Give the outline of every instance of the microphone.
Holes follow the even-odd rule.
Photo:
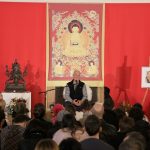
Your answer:
[[[50,90],[39,92],[39,94],[45,93],[45,94],[50,91],[57,90],[55,89],[50,89]]]

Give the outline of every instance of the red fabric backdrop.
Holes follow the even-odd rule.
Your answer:
[[[149,42],[150,36],[150,4],[106,4],[106,14],[105,18],[106,22],[105,27],[105,61],[104,65],[105,73],[104,71],[105,79],[105,84],[111,88],[111,94],[115,101],[119,102],[124,99],[124,94],[123,90],[127,91],[126,92],[127,98],[131,103],[141,102],[144,96],[146,89],[141,89],[141,66],[149,66],[150,48],[150,40]],[[149,93],[144,104],[144,108],[149,114],[150,100],[150,90]],[[119,92],[121,94],[118,98]]]
[[[141,102],[144,96],[146,89],[141,89],[141,66],[149,66],[150,46],[150,41],[149,43],[150,35],[150,4],[106,4],[105,27],[105,51],[104,49],[105,56],[104,69],[105,85],[110,87],[111,91],[111,94],[116,102],[117,103],[125,99],[123,94],[126,93],[126,98],[132,103],[137,102]],[[30,3],[0,3],[0,80],[0,91],[4,90],[4,86],[6,78],[5,73],[5,65],[8,64],[10,68],[15,58],[17,58],[23,70],[25,65],[28,65],[28,76],[25,78],[27,82],[27,89],[32,92],[32,107],[37,102],[44,102],[44,98],[37,93],[46,89],[46,56],[45,58],[46,52],[46,4]],[[144,108],[149,114],[148,109],[150,106],[149,98],[150,96],[150,92],[148,93],[144,106]]]
[[[38,92],[45,90],[46,84],[46,60],[45,62],[46,56],[46,35],[45,37],[46,29],[46,4],[23,3],[0,3],[0,80],[0,91],[4,90],[6,78],[5,73],[5,66],[7,63],[11,70],[11,65],[16,57],[20,64],[22,71],[27,64],[28,69],[28,74],[25,78],[27,85],[27,90],[32,92],[32,106],[37,102],[44,102],[43,96],[39,95]]]

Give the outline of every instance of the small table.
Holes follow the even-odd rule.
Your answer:
[[[29,111],[29,115],[31,118],[31,92],[2,92],[3,98],[4,99],[6,103],[6,107],[7,107],[12,99],[16,98],[17,99],[21,98],[26,100],[26,105]]]

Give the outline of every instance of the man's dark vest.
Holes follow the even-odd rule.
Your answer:
[[[84,83],[80,81],[79,82],[79,83],[76,88],[75,90],[74,88],[73,79],[72,81],[68,83],[68,86],[70,90],[70,96],[72,99],[76,99],[81,100],[83,97],[83,89]]]

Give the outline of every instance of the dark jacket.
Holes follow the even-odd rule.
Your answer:
[[[70,96],[72,99],[76,99],[81,100],[83,97],[83,90],[82,89],[84,85],[84,83],[80,81],[79,82],[74,90],[74,87],[73,80],[67,84],[70,90]]]

